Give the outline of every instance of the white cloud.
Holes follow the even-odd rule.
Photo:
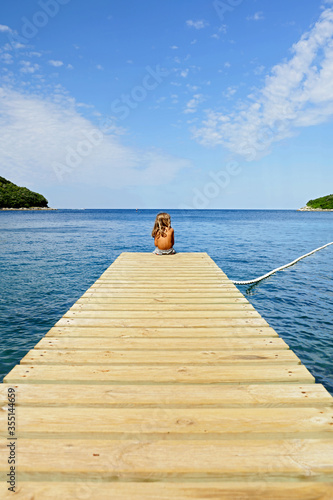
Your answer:
[[[12,64],[13,62],[13,56],[11,54],[4,52],[6,53],[2,53],[0,56],[1,61],[6,64]]]
[[[205,28],[209,26],[209,23],[205,20],[198,20],[196,21],[192,20],[188,20],[187,19],[186,24],[188,27],[192,27],[198,30]]]
[[[263,20],[265,19],[262,11],[260,11],[256,12],[253,16],[248,16],[246,19],[249,21],[253,20],[254,21],[258,21]]]
[[[25,73],[32,74],[39,70],[40,68],[41,67],[37,64],[33,64],[29,61],[22,60],[19,64],[21,65],[20,72]]]
[[[20,92],[0,87],[0,162],[3,176],[23,185],[34,183],[46,185],[55,185],[62,183],[73,186],[80,184],[118,188],[137,185],[158,186],[170,182],[179,171],[190,166],[189,161],[168,155],[154,149],[142,151],[123,145],[120,141],[119,131],[115,125],[111,123],[108,133],[103,135],[100,130],[78,112],[74,100],[61,94],[55,97],[47,99],[36,95],[25,95]]]
[[[11,43],[7,43],[0,49],[3,51],[11,51],[14,49],[22,49],[27,47],[25,45],[18,42],[11,41]]]
[[[218,39],[220,39],[220,34],[223,33],[221,34],[226,34],[227,32],[227,27],[226,25],[222,25],[218,28],[218,32],[211,35],[211,38]]]
[[[64,63],[62,61],[58,60],[49,60],[49,62],[48,60],[49,64],[55,67],[59,67],[63,66]]]
[[[229,99],[237,92],[237,88],[232,86],[229,86],[223,93],[224,96]]]
[[[240,154],[250,160],[268,153],[270,148],[273,143],[292,136],[302,127],[306,127],[324,122],[333,117],[333,7],[325,9],[316,23],[301,38],[292,48],[292,58],[273,67],[270,74],[266,76],[265,84],[262,89],[243,102],[239,102],[237,110],[226,113],[213,110],[208,111],[206,120],[201,127],[193,131],[194,137],[201,143],[208,146],[220,144],[235,153]]]
[[[12,31],[10,27],[9,26],[0,24],[0,32],[9,33],[13,32]]]
[[[12,47],[15,49],[24,49],[27,47],[23,44],[18,42],[14,42],[13,44],[12,42]]]
[[[186,70],[182,70],[180,73],[180,76],[184,78],[186,78],[188,76],[189,70],[190,69],[184,69]]]
[[[195,94],[191,100],[187,102],[186,107],[184,111],[185,114],[189,114],[197,112],[197,109],[200,103],[204,102],[204,98],[202,94]]]
[[[258,76],[259,75],[263,74],[264,70],[265,70],[265,66],[264,65],[261,65],[257,66],[254,70],[254,74]]]
[[[73,65],[72,64],[68,64],[67,67],[67,69],[71,70],[74,69]]]
[[[199,86],[190,84],[187,84],[186,86],[190,91],[195,92],[198,90],[199,90]]]
[[[104,70],[103,66],[99,64],[97,66],[96,64],[96,69],[100,70]]]
[[[175,45],[174,45],[170,47],[172,50],[176,50],[180,48],[179,47]]]

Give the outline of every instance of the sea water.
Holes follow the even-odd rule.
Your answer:
[[[1,380],[40,339],[117,257],[122,252],[151,252],[154,248],[151,232],[157,210],[59,210],[46,212],[6,211],[0,213],[0,372]],[[333,212],[317,212],[241,210],[169,210],[175,232],[175,249],[180,252],[207,252],[232,280],[246,280],[259,276],[333,240]],[[333,301],[333,245],[251,287],[239,286],[240,290],[267,321],[291,347],[314,376],[333,394],[333,327],[332,323]]]

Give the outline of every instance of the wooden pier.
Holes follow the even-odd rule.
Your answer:
[[[333,500],[333,399],[301,363],[297,357],[206,253],[190,253],[164,257],[140,253],[122,253],[91,287],[4,379],[1,389],[1,498],[81,500],[187,500],[191,499],[260,500]],[[15,389],[16,407],[16,493],[8,492],[8,441],[7,425],[9,388]]]

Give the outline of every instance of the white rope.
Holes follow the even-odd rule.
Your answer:
[[[283,266],[279,267],[268,273],[252,280],[244,281],[233,281],[231,280],[233,284],[238,285],[247,285],[256,283],[266,278],[279,271],[289,267],[295,264],[302,259],[311,255],[316,252],[329,246],[333,244],[333,242],[331,242],[314,250],[306,254]]]

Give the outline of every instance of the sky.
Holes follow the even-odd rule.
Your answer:
[[[333,193],[333,0],[140,0],[2,0],[0,8],[0,175],[17,184],[44,194],[53,208],[256,209],[294,209],[304,206],[307,200]]]

